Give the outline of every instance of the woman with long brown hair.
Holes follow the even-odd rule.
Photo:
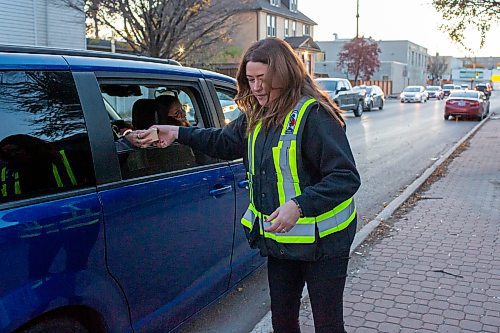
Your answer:
[[[275,333],[301,332],[298,320],[302,290],[306,282],[311,302],[316,332],[345,332],[343,320],[343,294],[350,248],[356,229],[356,212],[353,197],[360,185],[360,179],[345,132],[345,124],[337,107],[325,93],[320,90],[308,73],[303,63],[286,42],[276,38],[268,38],[255,43],[246,51],[237,73],[238,91],[235,99],[243,114],[225,127],[218,129],[154,125],[159,131],[158,147],[166,147],[175,140],[218,158],[233,159],[244,157],[250,189],[250,204],[241,221],[251,246],[259,248],[261,254],[268,257],[268,277],[271,299],[272,322]],[[141,142],[145,145],[149,144],[148,139],[140,134]]]

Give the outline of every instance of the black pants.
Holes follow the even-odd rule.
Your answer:
[[[272,257],[268,257],[268,279],[270,288],[272,319],[274,333],[300,333],[300,327],[298,322],[302,290],[306,282],[311,303],[316,333],[345,333],[343,318],[343,294],[346,277],[348,258],[336,258],[311,262],[279,259]]]

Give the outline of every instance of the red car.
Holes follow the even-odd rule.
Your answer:
[[[448,120],[449,116],[460,117],[470,117],[482,120],[489,112],[489,101],[483,93],[479,91],[467,90],[460,90],[451,92],[446,102],[445,106],[444,119]]]

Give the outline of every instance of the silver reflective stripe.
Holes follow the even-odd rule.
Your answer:
[[[341,224],[347,221],[352,214],[354,212],[355,208],[354,200],[352,200],[350,204],[341,211],[336,214],[333,216],[324,220],[317,222],[318,228],[319,233],[329,230],[336,227]]]
[[[291,146],[291,141],[296,141],[297,135],[293,134],[286,134],[280,136],[280,141],[283,141],[282,145],[279,158],[280,168],[282,174],[283,180],[283,187],[285,196],[283,204],[299,194],[295,192],[295,189],[293,183],[293,178],[291,172],[288,152]]]
[[[255,221],[256,216],[252,210],[251,209],[247,209],[243,216],[243,219],[245,219],[249,221],[253,224],[254,219]]]
[[[308,224],[297,224],[291,229],[288,232],[284,233],[274,233],[282,236],[313,236],[315,233],[315,225],[314,223],[310,223]],[[265,220],[263,224],[265,229],[271,226],[272,224],[271,222],[267,222]]]

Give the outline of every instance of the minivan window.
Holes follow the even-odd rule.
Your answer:
[[[227,124],[239,117],[242,113],[233,99],[235,94],[228,91],[220,88],[216,88],[216,92],[223,111],[224,119],[224,123]]]
[[[1,189],[0,202],[7,202],[62,192],[88,186],[95,185],[95,179],[89,142],[82,109],[72,75],[68,72],[30,71],[0,71],[0,116],[2,123],[0,130],[0,183]]]
[[[120,165],[122,180],[168,172],[179,171],[199,166],[216,163],[219,161],[210,157],[185,145],[175,143],[166,148],[156,148],[152,146],[147,148],[137,148],[131,145],[122,134],[128,129],[137,130],[147,129],[155,124],[204,127],[201,121],[202,105],[198,99],[199,94],[196,88],[188,86],[178,86],[165,84],[149,83],[126,84],[101,82],[100,86],[102,95],[115,141],[115,145]]]

